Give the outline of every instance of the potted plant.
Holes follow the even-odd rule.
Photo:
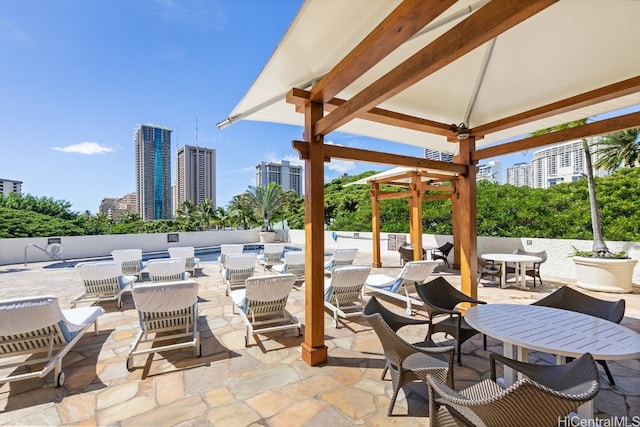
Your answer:
[[[245,194],[247,202],[257,217],[262,219],[262,229],[260,233],[260,242],[275,242],[277,234],[274,232],[271,226],[273,217],[278,211],[284,207],[287,199],[285,193],[280,185],[271,182],[266,186],[250,186]]]
[[[611,253],[604,241],[597,202],[590,144],[587,138],[582,138],[582,144],[585,156],[585,174],[588,186],[592,227],[594,239],[591,251],[574,249],[571,255],[576,267],[577,285],[582,288],[596,291],[622,293],[631,292],[633,273],[637,260],[632,260],[623,252]],[[622,150],[618,147],[610,148],[622,142],[616,140],[619,134],[623,144],[629,144],[629,139],[623,131],[604,136],[605,147],[598,150],[604,154],[598,161],[597,166],[613,170],[623,162],[619,156],[620,152],[630,153],[630,156],[637,156],[637,147],[629,147],[632,149]],[[583,119],[539,131],[533,135],[543,134],[563,129],[584,125],[588,122],[588,119]],[[635,163],[638,157],[632,157],[631,166]],[[631,138],[631,146],[636,144],[635,139]],[[617,161],[612,158],[618,156]],[[636,129],[636,138],[638,134]]]
[[[572,255],[576,267],[577,285],[588,290],[618,293],[627,293],[632,291],[632,281],[633,273],[637,260],[630,259],[624,251],[614,253],[610,252],[604,240],[597,202],[590,146],[587,140],[583,138],[582,143],[585,154],[585,167],[588,186],[594,242],[591,251],[578,250],[575,246]]]

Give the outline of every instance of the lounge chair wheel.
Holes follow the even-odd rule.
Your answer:
[[[337,329],[338,327],[339,329],[339,324],[337,320],[337,319],[334,318],[333,321],[333,327]]]
[[[413,310],[411,308],[407,307],[406,310],[407,315],[412,316],[413,314]]]
[[[57,387],[61,387],[64,383],[65,379],[65,375],[64,372],[60,372],[57,377],[55,386]]]
[[[127,358],[126,363],[126,367],[127,371],[131,371],[130,372],[134,370],[133,363],[133,362],[132,358]]]

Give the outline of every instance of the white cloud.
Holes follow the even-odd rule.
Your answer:
[[[95,142],[81,142],[83,143],[74,144],[63,147],[52,147],[53,150],[70,153],[77,153],[87,155],[100,154],[107,153],[115,151],[114,147],[109,147],[101,145]]]
[[[343,174],[356,169],[357,165],[354,161],[341,160],[335,159],[331,159],[331,161],[325,164],[325,167],[330,170],[334,171],[338,173]],[[341,144],[337,144],[332,141],[328,141],[325,143],[329,145],[344,146]]]

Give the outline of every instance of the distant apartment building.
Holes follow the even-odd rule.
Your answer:
[[[431,149],[425,148],[424,151],[424,157],[425,159],[442,161],[447,162],[453,162],[453,154],[446,153]]]
[[[0,194],[7,195],[14,193],[21,194],[22,190],[21,186],[23,182],[21,181],[5,179],[0,179]]]
[[[578,181],[583,175],[585,171],[585,154],[581,140],[577,141],[572,141],[540,150],[533,153],[533,159],[531,164],[532,172],[532,186],[535,188],[548,188],[559,183]],[[596,171],[596,175],[605,175],[607,171]],[[592,153],[593,160],[596,160]]]
[[[190,201],[195,205],[206,199],[210,199],[215,209],[216,193],[216,151],[213,149],[195,146],[186,145],[178,149],[177,156],[177,164],[175,190],[175,210],[179,209],[185,201]]]
[[[502,169],[501,162],[496,160],[492,160],[483,165],[479,165],[477,174],[476,178],[478,181],[482,180],[486,180],[492,182],[498,183],[502,183]]]
[[[136,159],[136,182],[138,199],[137,204],[137,210],[142,220],[168,219],[172,217],[171,204],[171,136],[172,130],[161,126],[148,124],[142,124],[135,127],[134,136]]]
[[[507,184],[515,186],[532,186],[531,171],[531,164],[523,162],[524,163],[518,163],[506,168]]]
[[[281,185],[284,191],[294,190],[298,197],[302,197],[303,193],[303,166],[292,165],[285,159],[280,162],[262,162],[256,166],[256,186],[265,186],[272,182]]]
[[[99,207],[99,212],[105,214],[109,218],[116,220],[125,212],[137,212],[137,196],[135,192],[131,192],[120,198],[103,198]]]

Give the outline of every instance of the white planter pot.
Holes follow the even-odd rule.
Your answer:
[[[260,232],[259,234],[260,238],[260,242],[267,243],[272,243],[276,241],[277,233],[275,232]]]
[[[578,257],[573,257],[576,268],[577,284],[581,288],[594,291],[617,293],[627,293],[632,292],[632,281],[633,271],[638,260],[630,259]]]

